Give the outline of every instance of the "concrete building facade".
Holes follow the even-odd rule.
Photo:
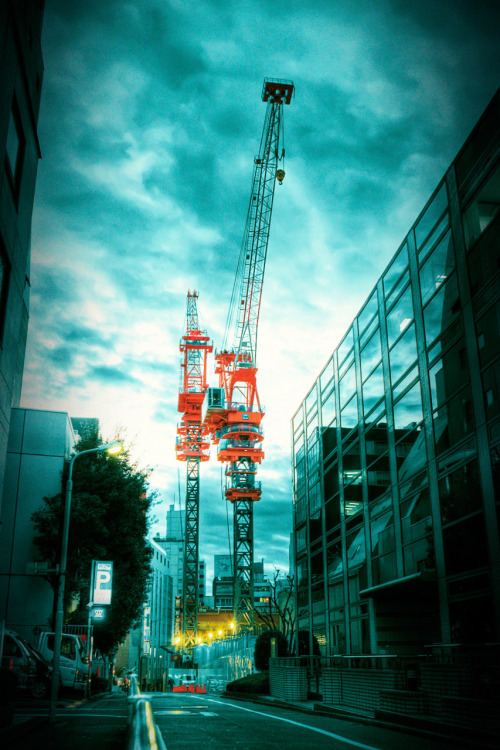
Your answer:
[[[163,548],[154,541],[149,541],[153,552],[151,560],[152,571],[147,601],[145,606],[143,632],[141,662],[141,683],[144,679],[148,687],[162,687],[164,673],[168,671],[169,656],[166,648],[171,646],[173,637],[173,613],[174,605],[173,580],[170,570],[170,562]]]
[[[44,497],[49,497],[61,493],[63,470],[74,449],[75,438],[70,418],[67,413],[31,409],[13,408],[11,413],[10,428],[1,510],[0,543],[0,620],[4,620],[11,627],[27,635],[25,627],[44,629],[50,624],[54,601],[53,590],[43,576],[39,554],[33,542],[34,528],[31,519],[32,513],[42,506]]]
[[[31,222],[38,162],[41,155],[37,132],[37,125],[43,74],[43,64],[41,48],[41,34],[44,0],[28,0],[24,3],[8,0],[0,4],[0,205],[0,492],[2,487],[12,406],[19,406],[20,400],[29,312]]]

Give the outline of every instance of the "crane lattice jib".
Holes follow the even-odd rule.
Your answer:
[[[201,418],[201,407],[208,387],[207,378],[207,356],[213,347],[205,331],[200,330],[198,318],[197,303],[198,295],[196,291],[192,293],[188,291],[187,300],[186,333],[182,336],[179,347],[183,356],[181,362],[181,381],[179,391],[178,409],[182,414],[182,419],[177,429],[176,450],[176,458],[186,462],[186,487],[185,532],[182,607],[178,608],[182,613],[183,648],[189,651],[195,646],[197,631],[198,603],[199,522],[199,485],[200,463],[209,459],[209,443]]]
[[[255,158],[250,200],[231,301],[224,342],[224,348],[236,352],[235,367],[256,367],[257,337],[259,316],[266,259],[275,187],[279,162],[284,159],[283,128],[283,106],[290,103],[294,87],[291,81],[265,79],[261,98],[268,103],[259,152]]]
[[[176,454],[179,460],[187,460],[192,457],[198,457],[203,461],[208,460],[209,443],[204,434],[201,419],[201,408],[208,385],[207,380],[207,354],[214,349],[205,331],[200,330],[199,325],[197,307],[198,292],[188,292],[187,299],[186,332],[181,339],[179,348],[183,356],[181,363],[181,380],[179,388],[178,411],[182,413],[182,419],[177,428]]]

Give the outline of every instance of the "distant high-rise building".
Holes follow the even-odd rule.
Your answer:
[[[167,653],[164,647],[170,645],[173,637],[174,607],[173,582],[170,573],[170,562],[164,550],[154,541],[150,542],[152,552],[151,565],[152,571],[149,583],[148,598],[145,604],[142,633],[141,666],[141,680],[145,678],[148,689],[161,689],[163,676],[168,663]]]
[[[233,570],[232,555],[214,555],[214,577],[221,578],[233,578]]]
[[[214,555],[213,605],[215,609],[228,610],[232,610],[234,601],[234,579],[231,555]],[[254,575],[254,604],[257,609],[267,606],[271,595],[271,585],[264,573],[264,560],[253,563]]]
[[[12,406],[19,406],[24,362],[29,313],[31,224],[38,162],[40,153],[37,128],[43,73],[41,34],[44,4],[43,0],[27,0],[21,3],[16,0],[6,0],[0,4],[0,215],[0,494],[3,483],[11,410]]]
[[[185,511],[182,509],[176,509],[173,504],[169,506],[166,518],[166,536],[162,538],[159,534],[154,538],[154,542],[164,550],[170,562],[170,573],[172,576],[174,584],[174,597],[183,597],[184,552],[185,536],[184,538]],[[200,560],[198,567],[198,594],[200,606],[204,606],[206,593],[206,565],[204,560]]]
[[[175,509],[175,505],[170,505],[167,512],[166,529],[166,537],[173,540],[184,541],[185,533],[185,513],[184,509]]]
[[[175,505],[171,504],[167,512],[166,523],[166,536],[162,538],[159,534],[154,538],[155,543],[161,546],[165,551],[170,563],[170,573],[173,579],[174,591],[174,596],[182,596],[183,592],[183,575],[184,553],[184,511],[180,509],[175,509]]]

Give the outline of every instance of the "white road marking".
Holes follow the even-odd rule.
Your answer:
[[[191,716],[198,715],[213,717],[218,715],[216,713],[204,711],[177,710],[176,710],[153,710],[154,716],[177,715],[187,715]]]
[[[327,731],[304,724],[292,720],[253,710],[237,705],[211,699],[206,699],[211,702],[230,706],[236,709],[256,714],[304,728],[335,739],[350,745],[360,748],[363,750],[381,750],[378,748],[354,741],[339,735],[331,733]]]

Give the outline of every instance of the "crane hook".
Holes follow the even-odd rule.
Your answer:
[[[285,171],[282,169],[278,169],[276,172],[276,177],[280,185],[281,185],[285,176]]]

